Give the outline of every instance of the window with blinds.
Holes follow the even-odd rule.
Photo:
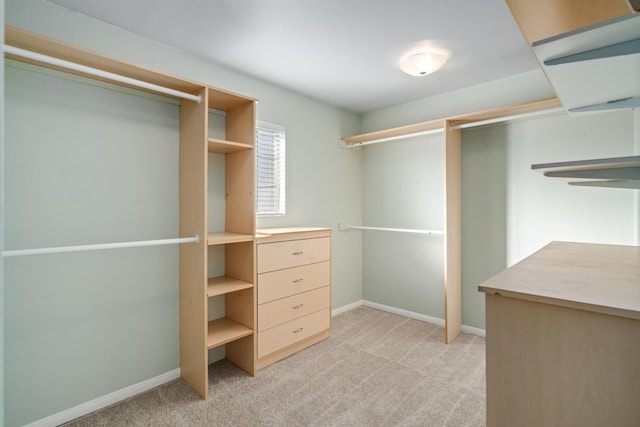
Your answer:
[[[258,121],[256,128],[256,155],[257,169],[256,173],[257,189],[256,212],[257,216],[277,216],[285,214],[285,131],[283,126]]]

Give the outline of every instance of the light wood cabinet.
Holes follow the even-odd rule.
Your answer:
[[[635,12],[629,1],[623,0],[541,0],[534,1],[527,0],[505,0],[522,33],[530,45],[534,42],[625,15]]]
[[[487,426],[640,426],[640,407],[637,400],[640,395],[640,247],[554,242],[524,260],[481,284],[479,289],[486,293],[486,340]]]
[[[328,337],[331,321],[331,229],[294,227],[290,228],[258,230],[256,243],[257,253],[257,369],[264,367]]]
[[[255,306],[256,296],[254,282],[255,253],[254,249],[255,219],[254,195],[255,173],[254,137],[255,129],[255,100],[206,86],[201,92],[202,102],[182,101],[180,119],[180,234],[204,236],[198,245],[183,245],[180,249],[180,357],[181,375],[189,385],[206,400],[208,393],[208,350],[225,345],[225,358],[251,375],[255,375]],[[217,230],[207,223],[209,156],[224,156],[224,195],[212,195],[224,202],[224,229]],[[225,139],[211,138],[208,134],[209,108],[225,112]],[[224,317],[212,319],[208,310],[210,298],[224,298]],[[218,275],[208,271],[208,264],[224,264],[224,274]],[[208,259],[224,256],[224,261]],[[221,245],[225,250],[213,250]]]

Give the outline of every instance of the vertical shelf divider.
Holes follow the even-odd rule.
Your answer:
[[[206,211],[207,181],[206,177],[208,160],[207,149],[207,91],[204,87],[201,92],[202,100],[199,104],[193,101],[184,100],[181,104],[180,111],[179,179],[180,207],[180,236],[198,235],[202,237],[197,245],[180,245],[180,366],[182,378],[205,400],[208,396],[208,361],[206,340],[207,336],[207,297],[206,293],[207,271]]]

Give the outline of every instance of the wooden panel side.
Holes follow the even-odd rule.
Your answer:
[[[640,407],[637,403],[640,390],[640,320],[625,318],[493,295],[486,295],[487,409],[487,426],[538,426],[545,425],[568,426],[633,426],[640,425]]]
[[[445,130],[445,190],[445,233],[444,240],[445,262],[444,270],[445,322],[445,342],[449,343],[460,333],[462,324],[461,277],[462,262],[461,257],[461,154],[461,130],[450,130],[450,123],[446,122]]]
[[[180,237],[200,235],[200,243],[180,245],[180,360],[181,376],[196,392],[206,399],[208,390],[206,337],[207,333],[206,258],[207,249],[206,234],[207,155],[206,141],[207,117],[206,102],[197,103],[185,100],[181,104],[180,115],[179,180],[180,198]],[[206,98],[206,91],[202,89],[202,96]]]
[[[234,141],[250,145],[255,147],[255,102],[244,102],[227,110],[225,122],[225,140]]]
[[[527,0],[505,0],[526,40],[531,44],[536,41],[540,40],[628,14],[632,12],[630,5],[624,0],[539,0],[535,1]]]
[[[255,235],[255,163],[254,150],[245,150],[225,155],[225,230],[228,232],[234,232]]]

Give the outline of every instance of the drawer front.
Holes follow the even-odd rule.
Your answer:
[[[330,307],[330,285],[317,289],[267,303],[258,306],[258,330],[262,331],[278,325],[312,313],[324,308]]]
[[[331,277],[330,261],[326,261],[320,263],[271,272],[258,275],[258,304],[262,304],[271,301],[314,289],[331,284]]]
[[[264,243],[258,245],[258,252],[257,256],[258,262],[257,272],[261,273],[289,268],[297,266],[325,261],[330,259],[330,237],[294,240],[274,243]]]
[[[258,358],[266,356],[285,347],[330,328],[330,309],[327,308],[308,315],[258,333]]]

